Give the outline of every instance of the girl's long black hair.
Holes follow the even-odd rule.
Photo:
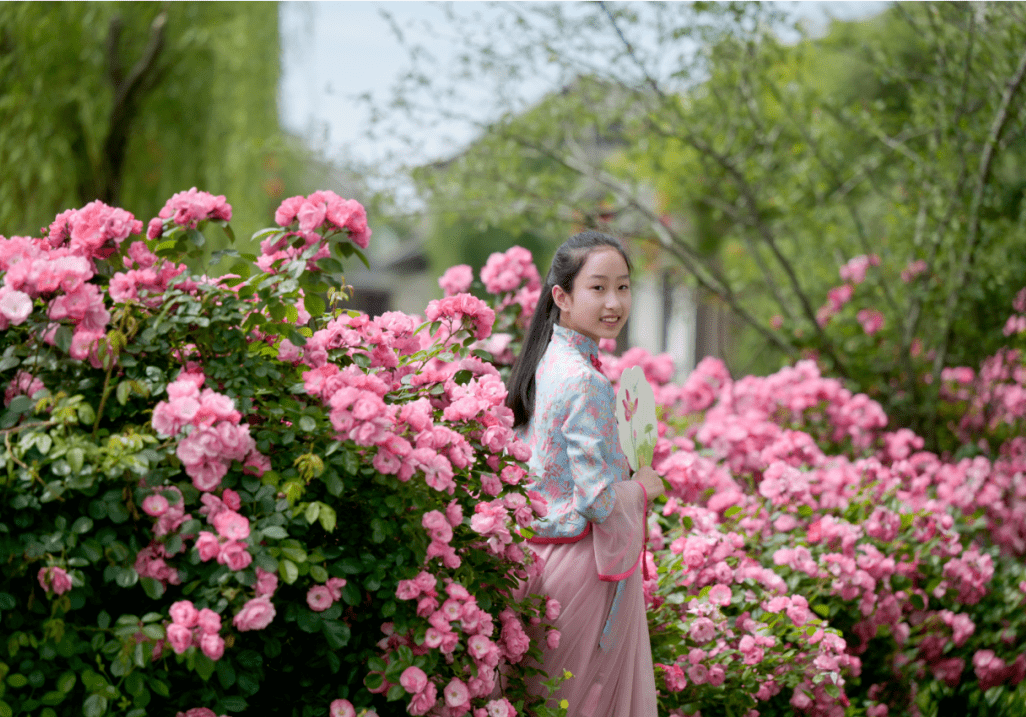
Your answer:
[[[550,341],[554,324],[559,321],[560,311],[552,296],[553,287],[559,285],[568,294],[572,292],[575,279],[591,251],[597,248],[608,247],[616,249],[623,257],[630,272],[631,262],[621,242],[614,237],[589,229],[572,236],[559,247],[554,256],[520,353],[513,366],[507,389],[506,405],[514,412],[514,429],[529,422],[534,410],[535,388],[535,376],[538,365]]]

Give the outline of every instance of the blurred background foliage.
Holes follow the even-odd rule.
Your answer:
[[[318,180],[317,162],[298,139],[283,132],[278,119],[279,41],[277,3],[44,3],[14,2],[0,4],[0,194],[0,225],[6,234],[35,234],[60,211],[98,199],[126,208],[144,221],[156,215],[170,195],[193,187],[227,196],[240,220],[233,223],[243,245],[256,229],[270,224],[275,208],[285,197],[307,191],[308,180]]]

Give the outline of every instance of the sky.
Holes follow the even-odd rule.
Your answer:
[[[357,98],[368,93],[380,101],[408,64],[407,55],[382,12],[390,13],[411,42],[426,41],[442,55],[457,51],[416,25],[426,22],[442,23],[442,2],[287,2],[279,4],[282,41],[282,73],[279,90],[282,121],[287,129],[304,137],[311,146],[324,152],[328,159],[368,164],[384,161],[389,152],[400,146],[386,137],[370,141],[363,136],[370,125],[370,110]],[[873,15],[886,5],[881,2],[790,2],[798,15],[807,17],[813,25],[825,23],[827,16],[850,19]],[[447,139],[437,132],[424,131],[424,156],[418,159],[429,160],[451,155],[473,138],[468,128]],[[484,3],[468,2],[455,4],[459,12],[489,12]],[[547,88],[539,82],[537,89],[539,97]]]

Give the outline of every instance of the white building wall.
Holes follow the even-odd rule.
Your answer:
[[[660,274],[636,276],[632,281],[632,307],[629,325],[629,346],[643,348],[654,354],[663,352],[663,327],[664,323],[663,308],[662,278]]]

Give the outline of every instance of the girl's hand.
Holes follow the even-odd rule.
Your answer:
[[[649,505],[658,497],[664,495],[664,486],[662,478],[657,474],[651,466],[642,466],[633,474],[633,480],[638,481],[645,488],[648,498]]]

